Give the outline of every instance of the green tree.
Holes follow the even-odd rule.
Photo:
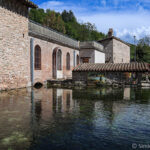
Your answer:
[[[30,19],[41,24],[43,24],[43,23],[45,19],[46,14],[45,13],[43,9],[30,9],[29,16]]]
[[[30,19],[43,25],[53,29],[59,32],[66,34],[71,37],[77,40],[84,41],[100,40],[101,39],[105,37],[105,34],[98,32],[94,24],[88,23],[90,22],[84,23],[79,23],[71,10],[69,11],[64,10],[61,14],[58,12],[53,11],[49,9],[48,8],[45,12],[43,9],[30,9],[29,16]]]
[[[63,22],[76,22],[76,18],[71,10],[68,12],[65,10],[64,10],[61,15],[63,20],[65,21]]]
[[[64,21],[63,21],[61,16],[59,15],[56,20],[56,27],[57,31],[61,32],[65,34],[66,32],[65,25]]]
[[[51,28],[56,30],[57,29],[56,24],[56,19],[57,19],[54,11],[52,11],[48,9],[47,11],[46,9],[46,16],[44,21],[44,25]]]
[[[150,37],[145,37],[141,39],[140,39],[136,47],[136,60],[140,62],[141,61],[142,61],[150,63]]]

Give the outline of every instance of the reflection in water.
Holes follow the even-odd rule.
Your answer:
[[[41,114],[42,110],[41,101],[37,101],[36,103],[35,101],[35,112],[37,121],[39,121],[41,118]]]
[[[126,100],[130,100],[130,88],[128,87],[129,88],[124,88],[124,99]]]
[[[146,134],[150,132],[150,89],[132,89],[128,88],[120,89],[105,88],[97,89],[91,89],[91,88],[79,90],[63,89],[47,89],[43,88],[41,89],[24,89],[0,93],[0,150],[25,150],[31,150],[66,149],[72,150],[81,149],[91,150],[92,149],[117,149],[121,150],[132,149],[131,144],[136,143],[148,144],[150,137]]]
[[[70,93],[67,93],[66,106],[68,111],[69,111],[70,105],[71,96]]]

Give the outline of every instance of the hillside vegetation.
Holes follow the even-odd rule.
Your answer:
[[[102,39],[106,37],[107,35],[103,34],[105,33],[100,32],[96,29],[95,25],[88,22],[86,23],[79,23],[71,10],[69,11],[64,10],[62,13],[56,12],[49,9],[48,8],[45,12],[44,9],[30,9],[29,15],[29,19],[30,19],[43,25],[51,28],[57,31],[67,35],[72,38],[81,41],[97,41]],[[150,63],[150,40],[149,36],[139,40],[139,41],[136,47],[136,57],[138,62],[144,61]],[[131,61],[134,61],[135,49],[135,45],[132,45],[131,43]]]
[[[137,46],[133,45],[131,45],[131,61],[134,61],[135,53],[135,49],[136,51],[136,60],[139,62],[146,62],[150,63],[150,37],[145,37],[141,39],[138,41],[138,42]]]
[[[69,12],[65,10],[61,13],[53,11],[49,9],[48,8],[45,12],[43,9],[31,9],[29,13],[29,17],[30,19],[43,25],[51,28],[57,31],[67,35],[77,40],[82,41],[89,41],[94,40],[96,41],[105,38],[106,35],[104,33],[100,32],[98,32],[94,24],[88,23],[90,22],[84,23],[79,23],[71,10]]]

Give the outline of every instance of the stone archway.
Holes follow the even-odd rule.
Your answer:
[[[61,78],[62,78],[63,74],[62,73],[62,52],[60,48],[56,48],[53,50],[52,59],[52,66],[53,70],[52,68],[53,72],[53,77],[54,79]]]

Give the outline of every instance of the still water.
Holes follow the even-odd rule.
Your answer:
[[[23,89],[0,93],[0,150],[122,150],[139,149],[143,146],[148,149],[150,145],[150,89],[137,89],[133,88],[115,89],[110,88],[92,89],[94,88],[80,89],[49,89],[44,88],[40,89]]]

